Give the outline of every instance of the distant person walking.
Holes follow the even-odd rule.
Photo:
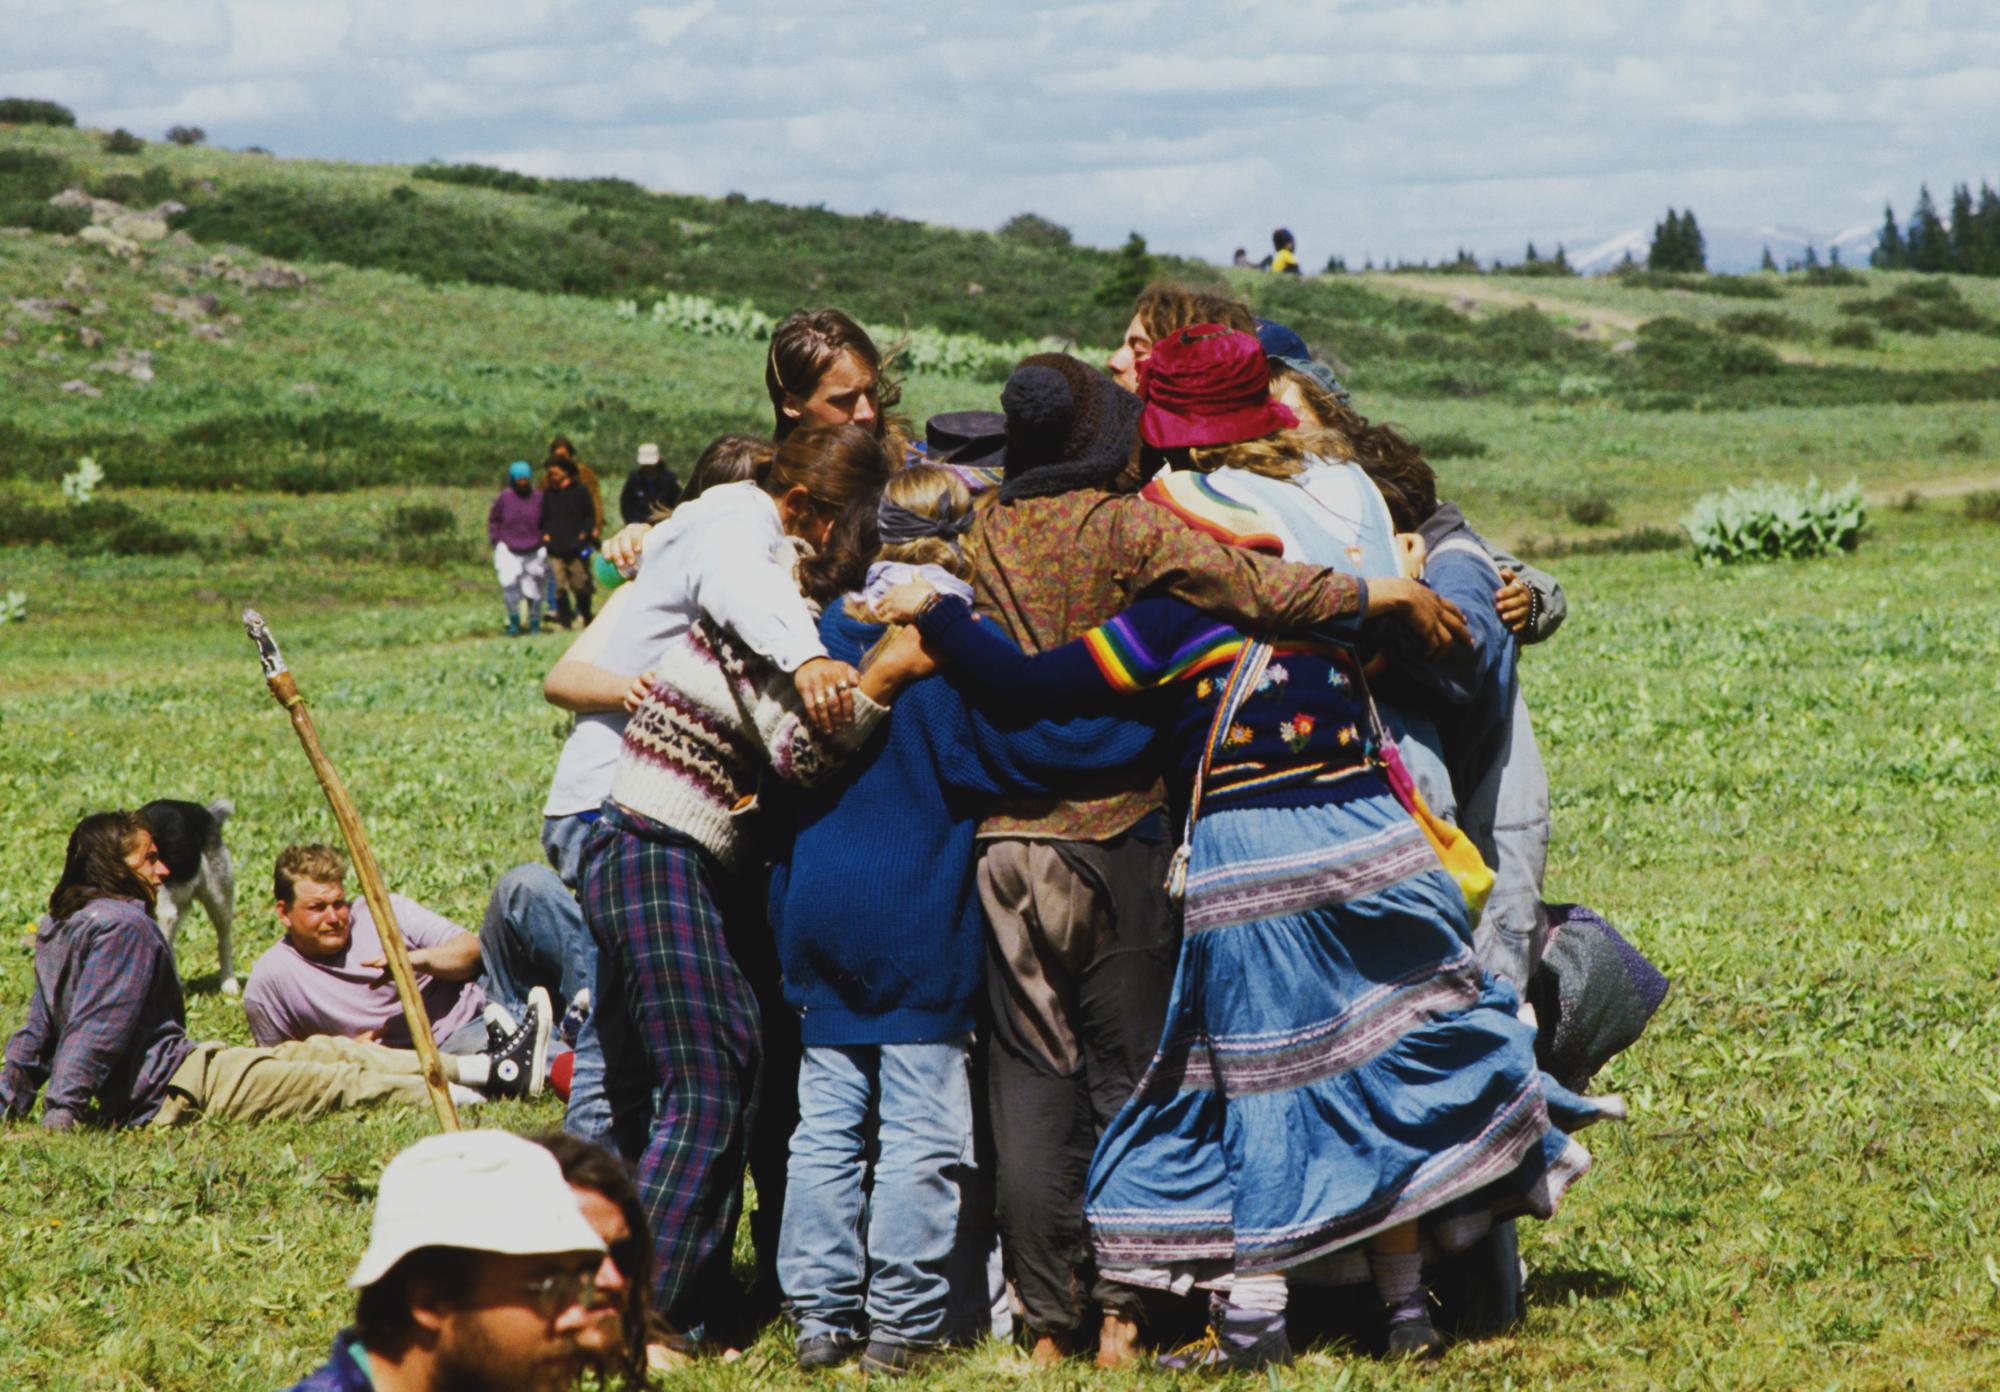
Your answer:
[[[539,632],[547,567],[543,539],[543,491],[533,486],[532,469],[525,461],[516,461],[509,467],[507,486],[501,490],[489,509],[488,530],[495,568],[507,614],[507,634],[516,636],[523,631],[523,622],[517,606],[526,605],[526,631]]]
[[[673,471],[662,463],[659,446],[653,442],[639,445],[635,469],[628,475],[621,490],[619,505],[621,519],[626,524],[654,521],[657,510],[676,506],[680,500],[681,484]]]
[[[594,583],[589,559],[600,542],[595,515],[588,492],[577,480],[575,462],[561,456],[551,456],[545,467],[550,486],[543,497],[541,527],[543,540],[552,566],[558,592],[553,620],[566,630],[572,622],[572,605],[586,624],[591,620]]]
[[[1240,247],[1235,250],[1233,260],[1233,266],[1240,269],[1257,269],[1257,264],[1250,259],[1246,248]]]
[[[591,499],[594,529],[601,535],[603,528],[604,516],[601,481],[596,471],[580,459],[572,442],[564,435],[558,434],[552,439],[548,452],[549,459],[561,458],[569,460],[574,466],[576,481],[581,484]],[[544,489],[549,486],[545,465]]]

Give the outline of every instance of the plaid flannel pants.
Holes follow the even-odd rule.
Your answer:
[[[762,1051],[758,998],[729,948],[721,906],[732,894],[725,872],[705,851],[644,819],[608,807],[587,851],[581,898],[584,914],[599,945],[596,998],[614,1136],[622,1153],[637,1162],[639,1191],[655,1241],[653,1308],[681,1329],[701,1324],[739,1292],[730,1270]]]

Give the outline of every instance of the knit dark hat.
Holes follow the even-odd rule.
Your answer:
[[[998,493],[1002,500],[1053,495],[1087,488],[1108,489],[1132,457],[1141,401],[1073,355],[1043,352],[1023,359],[1002,390],[1002,404],[1006,421],[1005,478]]]

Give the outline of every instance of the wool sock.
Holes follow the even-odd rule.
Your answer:
[[[456,1081],[470,1087],[478,1088],[486,1086],[491,1076],[491,1057],[485,1054],[445,1056],[443,1060],[449,1074],[452,1064],[456,1065]]]
[[[1368,1250],[1368,1260],[1378,1293],[1387,1308],[1391,1324],[1425,1316],[1428,1312],[1427,1298],[1421,1284],[1422,1257],[1420,1253],[1383,1254],[1372,1249]]]
[[[1282,1313],[1286,1309],[1288,1293],[1287,1280],[1281,1272],[1254,1276],[1234,1275],[1228,1297],[1228,1304],[1241,1308],[1272,1314]]]

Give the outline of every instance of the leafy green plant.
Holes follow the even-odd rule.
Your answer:
[[[1053,249],[1063,249],[1072,246],[1072,234],[1067,228],[1031,212],[1023,212],[1012,217],[998,229],[996,235],[1003,241],[1025,246]]]
[[[1696,558],[1704,565],[1733,563],[1745,560],[1810,558],[1838,550],[1852,551],[1858,544],[1866,521],[1858,481],[1829,492],[1813,477],[1802,486],[1768,483],[1730,489],[1698,499],[1683,525],[1693,541]]]
[[[2000,491],[1983,490],[1966,495],[1964,502],[1964,512],[1968,520],[1984,522],[2000,522]]]
[[[0,626],[25,621],[27,610],[27,596],[25,592],[17,590],[6,590],[0,597]]]
[[[1945,453],[1975,456],[1984,452],[1984,440],[1979,431],[1970,427],[1965,427],[1944,438],[1939,445],[1940,451]]]
[[[103,136],[102,147],[107,153],[121,155],[137,154],[144,149],[145,141],[125,128],[119,127]]]
[[[62,496],[71,504],[81,506],[92,502],[96,488],[104,481],[105,473],[92,457],[86,456],[79,460],[76,469],[62,478],[60,486]]]
[[[1819,265],[1807,268],[1803,274],[1807,284],[1814,287],[1849,288],[1863,286],[1867,281],[1862,273],[1850,267],[1837,265]]]
[[[1866,350],[1875,349],[1878,341],[1875,331],[1868,323],[1850,322],[1836,326],[1829,334],[1829,342],[1837,346]]]

